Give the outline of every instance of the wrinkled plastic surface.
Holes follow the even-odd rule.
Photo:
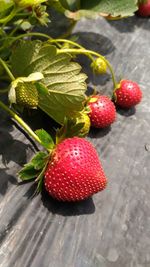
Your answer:
[[[35,149],[31,141],[16,127],[5,113],[0,110],[0,246],[0,267],[7,267],[133,267],[150,267],[150,31],[150,20],[135,17],[119,21],[106,21],[100,18],[94,21],[82,20],[76,26],[74,33],[79,36],[79,41],[88,48],[98,51],[107,57],[113,65],[118,78],[127,78],[138,82],[143,92],[143,101],[137,108],[127,111],[118,110],[116,121],[109,130],[91,130],[89,138],[96,148],[100,156],[105,172],[109,179],[108,186],[106,190],[83,202],[71,204],[54,201],[44,193],[34,197],[34,185],[30,183],[17,185],[16,174],[24,163],[31,158],[34,153]],[[88,64],[88,60],[82,56],[80,60],[89,76],[89,86],[96,85],[98,90],[110,95],[112,84],[109,76],[93,76]],[[43,121],[38,118],[38,126],[42,125]]]

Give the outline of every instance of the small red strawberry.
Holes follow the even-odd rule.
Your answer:
[[[114,97],[116,105],[117,105],[123,108],[130,108],[136,105],[141,101],[142,97],[142,93],[138,84],[132,81],[128,80],[122,80],[117,88],[115,89],[113,97]]]
[[[104,189],[107,183],[107,179],[105,175],[100,162],[96,151],[92,144],[83,138],[75,137],[66,139],[57,145],[55,149],[52,154],[51,159],[46,170],[45,175],[44,181],[45,187],[49,194],[53,197],[61,201],[77,201],[85,199],[89,197],[95,193]]]
[[[114,103],[106,96],[102,95],[96,95],[91,97],[89,103],[88,101],[88,106],[90,110],[89,116],[91,121],[91,126],[95,127],[96,128],[104,128],[109,126],[115,121],[116,117],[116,111]]]
[[[149,17],[150,15],[150,0],[146,0],[148,1],[140,1],[139,6],[139,10],[138,8],[137,14],[142,17]]]

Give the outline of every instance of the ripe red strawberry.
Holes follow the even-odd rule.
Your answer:
[[[141,1],[140,5],[139,3],[139,8],[137,12],[138,15],[144,17],[149,17],[150,15],[150,0],[146,0],[148,1]]]
[[[104,128],[109,126],[115,121],[116,117],[116,111],[114,103],[106,96],[100,95],[94,95],[96,96],[92,96],[88,104],[88,106],[90,109],[89,117],[90,117],[91,122],[91,126],[95,127],[96,128]],[[95,102],[93,102],[94,100],[95,98]]]
[[[107,181],[106,177],[103,170],[96,151],[92,144],[83,138],[75,137],[66,139],[57,145],[53,152],[45,174],[44,183],[46,189],[51,196],[59,200],[64,201],[77,201],[85,199],[97,192],[102,190],[106,187]]]
[[[132,81],[128,80],[122,80],[119,85],[119,86],[114,92],[114,97],[116,105],[117,105],[123,108],[128,108],[132,107],[136,105],[141,101],[142,97],[142,93],[138,84]]]

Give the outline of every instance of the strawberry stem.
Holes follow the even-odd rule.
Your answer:
[[[105,57],[98,53],[90,50],[87,50],[83,48],[80,49],[57,49],[57,53],[59,54],[64,53],[78,54],[82,54],[87,55],[91,60],[91,55],[93,55],[102,59],[107,65],[110,71],[112,76],[112,78],[113,84],[115,89],[117,85],[117,83],[113,69],[111,65],[107,59]],[[92,59],[93,61],[93,58]]]
[[[14,81],[15,79],[15,78],[8,67],[5,61],[3,61],[0,57],[0,62],[1,64],[4,68],[11,80]]]
[[[25,37],[30,37],[34,36],[41,37],[48,39],[52,39],[51,38],[49,35],[42,33],[36,32],[32,32],[30,33],[20,34],[20,35],[16,37],[8,37],[10,36],[7,37],[8,39],[11,38],[12,40],[11,44],[12,43],[16,41]]]
[[[11,45],[18,40],[19,40],[25,37],[33,37],[31,36],[42,37],[47,39],[51,39],[52,38],[48,35],[43,33],[35,32],[30,32],[32,33],[28,33],[17,35],[19,36],[14,37],[10,35],[11,36],[6,36],[4,39],[3,37],[4,41],[6,37],[7,40],[10,40],[9,45],[9,46]],[[0,51],[1,51],[8,46],[3,45],[5,46],[0,47]]]
[[[54,43],[66,43],[71,44],[71,45],[81,49],[84,49],[85,51],[85,48],[77,43],[70,40],[59,38],[55,39],[50,39],[49,42]],[[94,58],[90,55],[92,54],[88,54],[88,57],[92,60],[90,61],[94,61]]]
[[[14,6],[13,10],[11,12],[8,16],[1,19],[0,20],[0,24],[5,24],[5,25],[11,20],[14,18],[18,11],[18,7]]]
[[[39,138],[26,123],[13,111],[1,101],[0,102],[0,107],[8,113],[9,113],[9,114],[15,121],[19,123],[19,125],[21,125],[24,130],[36,141],[41,145],[42,145],[42,143],[40,139]]]
[[[25,21],[23,18],[18,24],[17,22],[16,28],[15,26],[11,32],[10,31],[9,37],[12,37],[17,31]],[[17,13],[17,15],[18,15],[18,14]]]
[[[3,89],[0,89],[0,94],[4,94],[8,92],[9,89],[7,88]]]
[[[73,45],[71,46],[75,46],[82,49],[83,47],[77,43],[74,42],[70,40],[59,38],[55,39],[50,39],[49,42],[54,43],[59,43],[57,42],[62,43],[67,43]]]

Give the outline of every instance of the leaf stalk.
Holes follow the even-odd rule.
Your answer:
[[[117,82],[115,76],[114,71],[111,65],[107,59],[105,57],[98,53],[90,50],[82,49],[84,48],[80,49],[75,49],[75,48],[73,49],[57,49],[57,53],[59,54],[63,53],[78,54],[82,54],[87,55],[91,60],[91,55],[101,58],[107,65],[109,69],[111,74],[114,87],[115,89],[117,85]],[[92,59],[93,61],[93,58]]]
[[[15,78],[8,67],[5,61],[0,58],[0,62],[1,64],[4,68],[11,80],[14,81],[15,79]]]
[[[1,101],[0,102],[0,107],[4,110],[18,123],[20,124],[18,125],[21,125],[24,130],[36,141],[41,145],[42,145],[41,140],[39,138],[27,124],[13,111]]]

